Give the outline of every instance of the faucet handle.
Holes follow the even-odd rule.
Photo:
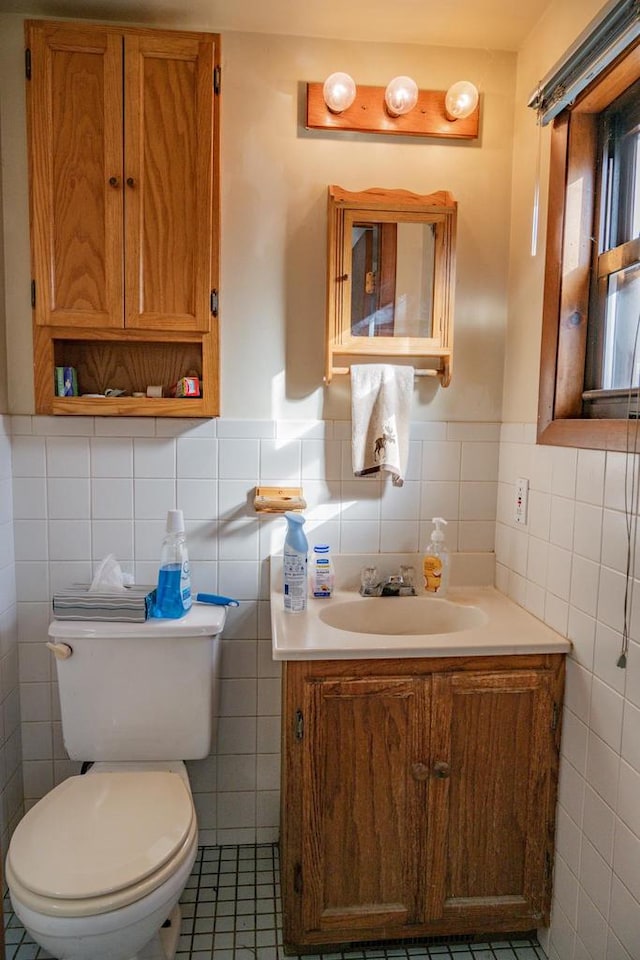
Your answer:
[[[374,587],[378,582],[378,574],[377,567],[373,566],[363,567],[361,573],[361,584],[365,587]]]
[[[402,583],[408,586],[415,586],[415,570],[413,566],[409,565],[400,565],[400,576]]]
[[[369,596],[373,595],[379,583],[378,572],[377,568],[373,566],[362,567],[361,574],[361,582],[360,593],[364,596]]]

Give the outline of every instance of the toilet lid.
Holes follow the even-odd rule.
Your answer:
[[[190,793],[179,774],[167,771],[97,773],[67,779],[36,804],[19,823],[12,837],[8,858],[15,876],[26,888],[45,897],[79,899],[104,895],[138,883],[157,870],[174,855],[186,838],[194,816]]]

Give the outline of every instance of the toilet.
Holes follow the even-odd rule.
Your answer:
[[[66,779],[30,809],[15,829],[6,858],[6,878],[14,911],[32,938],[58,960],[171,960],[175,956],[181,921],[178,903],[196,858],[198,837],[197,820],[184,760],[205,758],[210,752],[217,709],[219,638],[225,622],[225,608],[196,603],[181,620],[148,620],[142,623],[83,621],[55,621],[49,626],[49,645],[56,657],[65,748],[72,759],[83,761],[83,774]]]

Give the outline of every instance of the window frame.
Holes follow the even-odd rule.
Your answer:
[[[627,450],[630,422],[626,419],[596,419],[582,416],[582,395],[585,373],[590,285],[593,263],[591,239],[595,225],[594,200],[597,188],[599,115],[640,77],[640,39],[636,42],[554,119],[551,132],[546,257],[543,305],[537,443],[598,449]],[[582,227],[578,246],[574,253],[578,264],[563,285],[562,274],[565,223],[570,183],[581,177],[583,187],[580,206]]]

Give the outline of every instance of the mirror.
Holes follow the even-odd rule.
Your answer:
[[[434,224],[427,223],[361,222],[357,219],[351,227],[351,335],[363,337],[392,336],[431,337],[435,251]]]
[[[456,204],[451,195],[443,191],[425,196],[402,190],[371,189],[354,194],[332,185],[329,189],[329,237],[327,367],[325,379],[329,382],[334,374],[347,372],[351,360],[361,362],[372,356],[377,360],[407,358],[427,361],[418,371],[438,376],[444,386],[449,384],[451,373],[453,282]]]

